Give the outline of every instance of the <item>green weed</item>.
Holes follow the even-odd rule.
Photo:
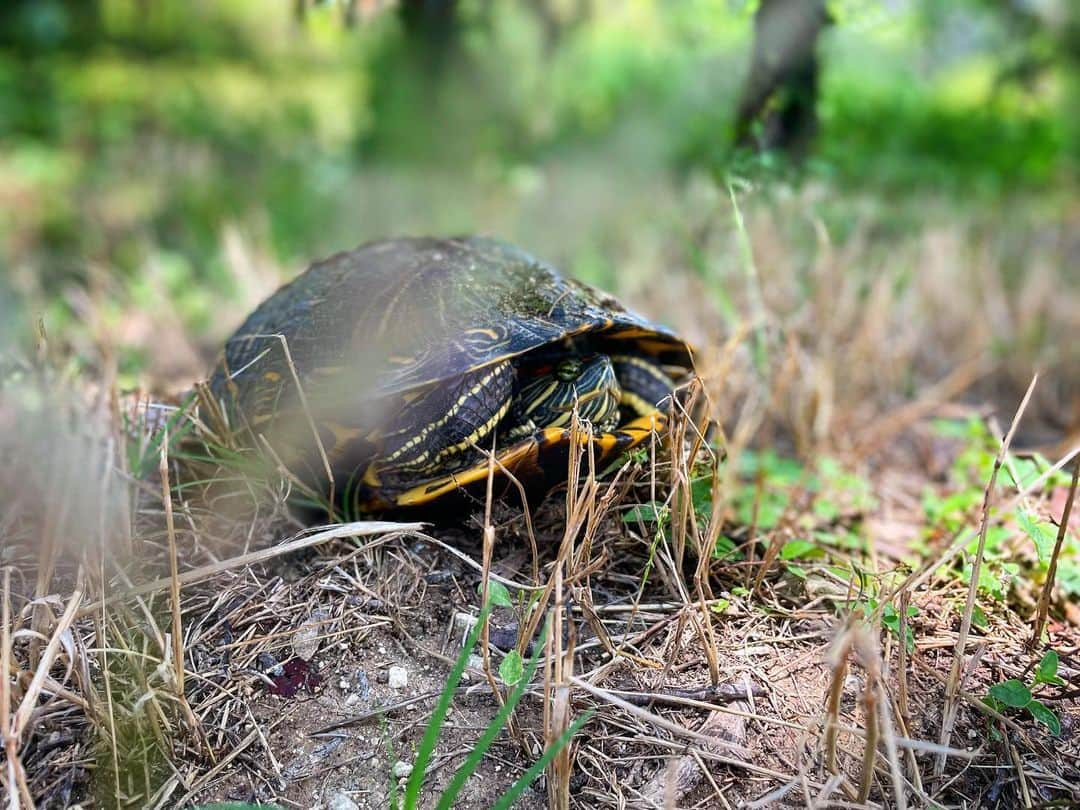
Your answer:
[[[1049,650],[1040,661],[1029,685],[1017,679],[1011,679],[992,685],[983,702],[1001,714],[1009,709],[1025,711],[1033,718],[1047,727],[1054,736],[1061,735],[1061,723],[1056,714],[1034,697],[1033,690],[1043,684],[1062,686],[1066,683],[1057,673],[1059,661],[1059,657],[1055,650]]]

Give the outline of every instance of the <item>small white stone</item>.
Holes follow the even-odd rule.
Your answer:
[[[411,773],[413,769],[413,764],[403,761],[397,761],[393,767],[393,773],[396,778],[400,779],[408,777]]]
[[[358,694],[354,693],[349,694],[345,701],[345,706],[352,706],[356,704],[360,699]]]
[[[406,687],[408,683],[408,672],[404,667],[398,666],[390,666],[388,672],[388,684],[391,689],[402,689]]]
[[[455,612],[453,621],[455,628],[462,632],[467,634],[476,623],[476,617],[469,613],[461,612]]]
[[[329,798],[327,804],[327,810],[359,810],[358,804],[344,792],[334,792]]]
[[[345,678],[341,678],[339,681],[339,688],[343,690],[348,690],[350,686],[349,680]]]

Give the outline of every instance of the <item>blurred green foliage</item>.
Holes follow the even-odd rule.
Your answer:
[[[222,229],[230,222],[253,234],[286,266],[387,233],[489,229],[504,224],[488,214],[541,180],[542,168],[582,162],[597,166],[597,185],[618,184],[620,173],[638,171],[726,178],[791,173],[778,157],[737,154],[730,149],[730,122],[750,46],[753,3],[731,0],[499,3],[459,0],[455,41],[438,52],[408,36],[394,7],[362,15],[356,26],[345,25],[339,2],[315,3],[300,20],[287,0],[154,0],[11,0],[0,13],[0,283],[43,296],[91,278],[94,266],[130,279],[153,252],[166,257],[169,294],[200,287],[186,307],[194,329],[211,318],[216,295],[231,295],[234,281],[222,264]],[[822,128],[815,156],[803,171],[839,185],[893,192],[944,191],[966,201],[1072,182],[1077,140],[1066,112],[1075,72],[1053,24],[1017,35],[1012,19],[989,3],[967,2],[948,12],[931,3],[832,2],[833,23],[823,40]],[[585,246],[577,270],[604,278],[595,246]],[[1025,73],[1015,65],[1029,53],[1037,64]]]

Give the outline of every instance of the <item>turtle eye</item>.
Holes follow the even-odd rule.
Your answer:
[[[572,382],[580,376],[582,369],[582,362],[576,358],[568,358],[559,362],[555,368],[555,375],[558,380],[565,382]]]

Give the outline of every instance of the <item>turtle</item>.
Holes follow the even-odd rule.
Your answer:
[[[565,481],[572,438],[590,445],[594,459],[606,463],[666,428],[668,406],[679,381],[694,370],[691,346],[669,329],[629,311],[613,297],[563,275],[547,263],[506,242],[486,237],[409,237],[374,241],[315,263],[260,304],[228,340],[208,385],[230,429],[266,446],[313,491],[334,492],[359,514],[422,507],[487,482],[492,453],[495,473],[507,483],[507,473],[534,488]]]

